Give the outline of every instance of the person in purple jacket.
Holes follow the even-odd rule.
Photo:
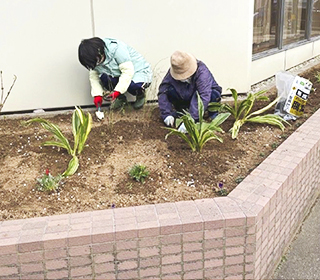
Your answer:
[[[204,110],[207,110],[208,104],[211,102],[220,102],[222,89],[215,80],[212,74],[205,64],[202,61],[198,60],[192,55],[188,53],[180,51],[175,51],[170,58],[171,66],[169,70],[163,79],[159,87],[158,98],[158,102],[161,116],[166,126],[174,127],[175,120],[184,110],[188,110],[195,121],[198,121],[198,110],[197,93],[199,94],[204,106]],[[183,122],[178,129],[180,132],[187,133],[187,132]],[[211,119],[213,119],[217,116],[218,112],[208,112]]]

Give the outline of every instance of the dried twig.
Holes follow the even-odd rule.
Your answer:
[[[3,80],[2,71],[0,71],[1,81],[1,92],[0,109],[0,113],[7,99],[10,94],[13,87],[17,79],[17,77],[18,76],[14,75],[14,78],[11,86],[8,92],[5,97],[5,99],[4,96],[4,91]],[[4,98],[4,100],[2,99]]]

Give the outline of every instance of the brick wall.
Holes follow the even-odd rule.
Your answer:
[[[280,146],[226,197],[105,210],[64,215],[0,222],[0,279],[75,279],[79,278],[102,279],[261,279],[270,277],[285,250],[319,193],[319,158],[320,132],[318,128],[319,110]]]

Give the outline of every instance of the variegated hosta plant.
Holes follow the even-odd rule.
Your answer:
[[[63,134],[58,126],[54,124],[49,121],[42,118],[34,118],[27,121],[23,122],[24,125],[28,125],[32,123],[40,123],[42,126],[44,128],[54,135],[54,140],[45,141],[42,145],[45,146],[55,146],[60,147],[66,149],[68,153],[72,156],[67,168],[62,175],[65,177],[73,175],[77,170],[79,166],[79,160],[77,156],[81,153],[85,145],[88,136],[91,130],[92,124],[92,118],[89,111],[86,116],[81,108],[75,107],[72,117],[72,130],[74,138],[74,144],[73,149],[71,146],[67,138]]]
[[[203,103],[198,93],[197,95],[198,101],[198,106],[199,122],[195,122],[189,112],[185,111],[183,115],[178,119],[176,121],[176,128],[183,122],[187,130],[188,134],[178,131],[178,129],[174,128],[165,127],[165,129],[171,130],[170,131],[165,138],[173,134],[178,136],[185,140],[192,150],[193,151],[201,152],[204,144],[211,140],[218,140],[219,142],[223,142],[222,138],[218,137],[215,132],[224,132],[220,126],[230,115],[230,113],[224,113],[220,114],[214,119],[209,123],[204,121],[203,117],[204,113],[204,108]]]
[[[208,108],[209,111],[216,111],[223,112],[225,111],[231,113],[235,120],[234,124],[230,130],[232,134],[232,139],[237,138],[240,129],[245,122],[262,123],[277,126],[283,131],[285,128],[284,124],[291,125],[278,115],[272,114],[261,115],[272,107],[278,102],[279,98],[277,98],[261,109],[254,112],[250,113],[252,109],[254,102],[262,100],[265,101],[269,101],[269,98],[263,94],[267,91],[260,91],[256,93],[250,93],[245,100],[239,101],[238,98],[238,92],[234,89],[230,89],[232,96],[234,100],[234,105],[232,106],[226,103],[214,103],[216,102],[209,103]]]

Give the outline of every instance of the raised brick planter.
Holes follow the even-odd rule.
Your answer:
[[[29,219],[0,222],[0,279],[75,279],[79,278],[100,279],[235,279],[261,279],[269,277],[319,193],[320,130],[319,126],[320,112],[319,110],[265,160],[226,197],[115,209]]]

